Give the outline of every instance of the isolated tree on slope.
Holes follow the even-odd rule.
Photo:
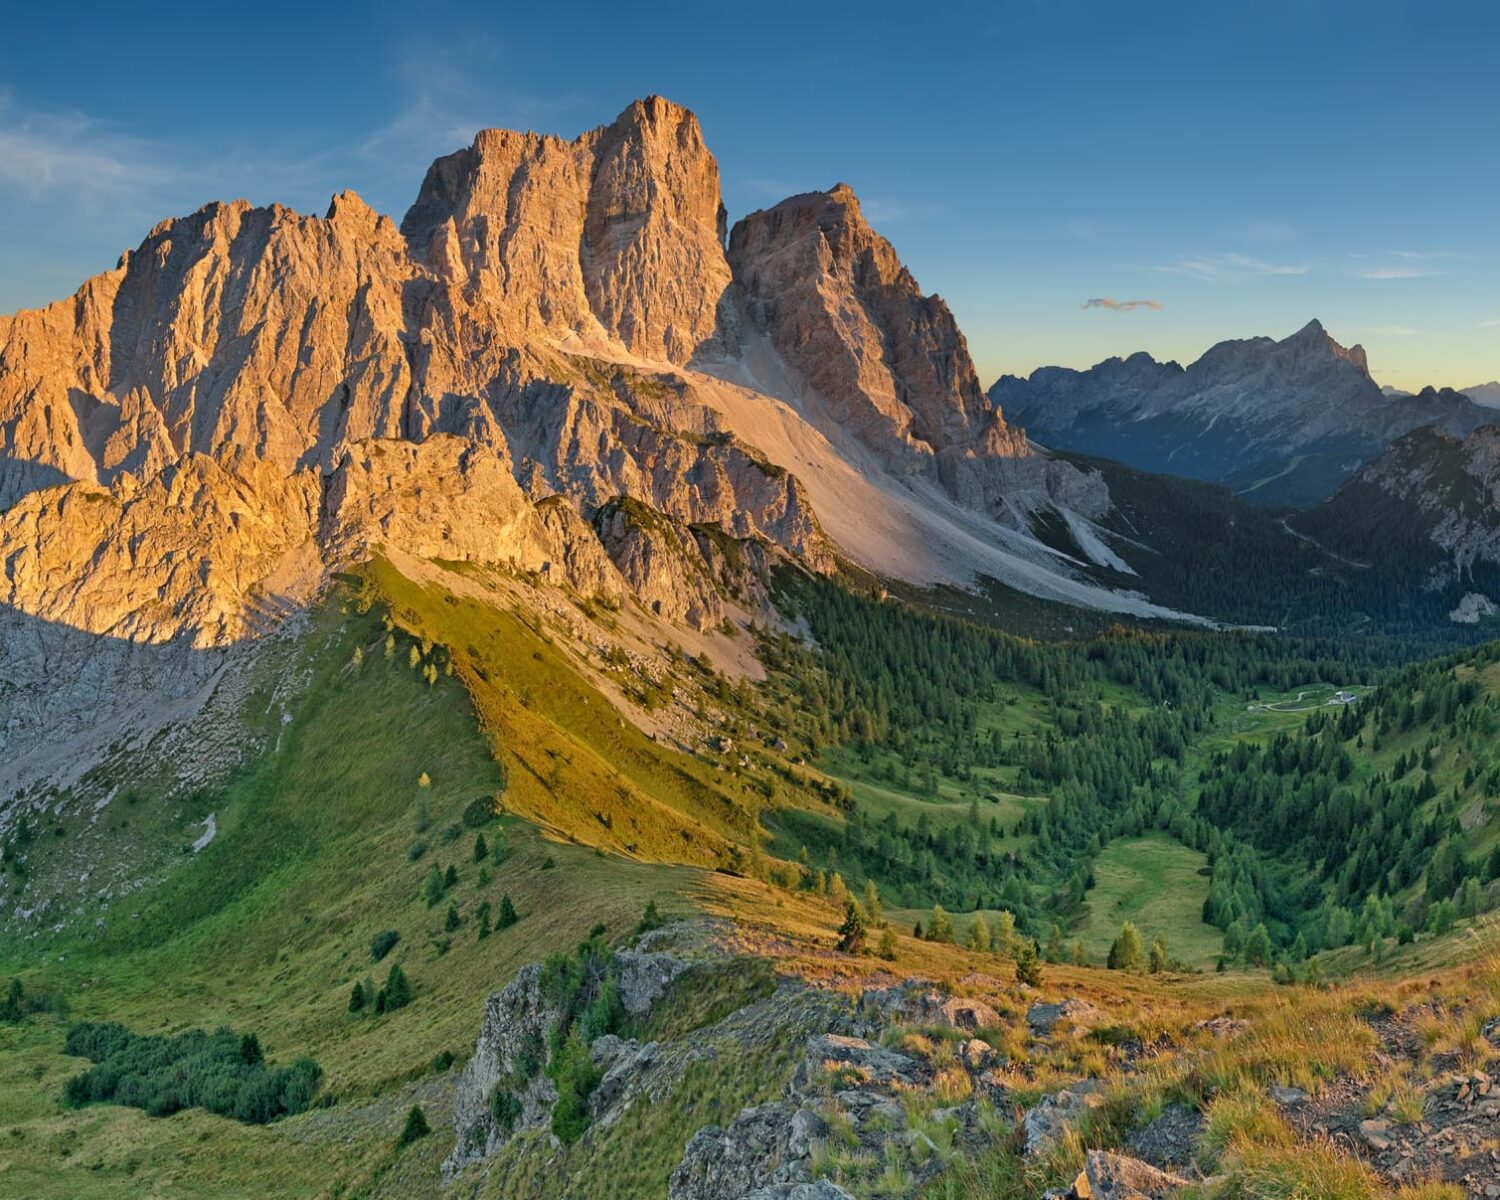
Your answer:
[[[866,921],[860,905],[855,901],[851,900],[847,903],[845,919],[839,930],[838,949],[842,952],[850,954],[861,954],[864,949],[866,933]]]
[[[1139,932],[1131,922],[1127,921],[1123,925],[1108,953],[1107,964],[1109,969],[1132,971],[1140,969],[1144,956],[1144,949]]]

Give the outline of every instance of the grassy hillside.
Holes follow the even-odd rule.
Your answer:
[[[1103,962],[1124,921],[1134,923],[1147,943],[1159,936],[1165,939],[1174,957],[1192,967],[1212,968],[1221,950],[1221,932],[1203,923],[1200,913],[1209,887],[1207,857],[1161,834],[1138,838],[1118,839],[1108,844],[1093,863],[1095,885],[1087,894],[1084,919],[1074,931],[1082,940],[1090,962]]]
[[[256,1033],[275,1062],[309,1054],[322,1066],[334,1108],[255,1129],[196,1111],[159,1121],[120,1107],[59,1110],[62,1083],[82,1065],[59,1054],[64,1019],[43,1014],[14,1027],[0,1024],[0,1119],[14,1130],[5,1149],[6,1179],[33,1196],[207,1196],[356,1194],[377,1178],[394,1189],[403,1175],[386,1161],[409,1095],[420,1095],[441,1051],[463,1056],[475,1036],[483,997],[522,964],[580,940],[596,923],[623,935],[653,898],[669,913],[700,888],[692,868],[639,863],[547,837],[514,815],[470,827],[463,815],[476,800],[508,807],[540,805],[546,789],[514,768],[560,746],[581,760],[585,749],[557,723],[521,725],[532,744],[501,756],[513,785],[491,754],[497,732],[480,727],[460,672],[447,674],[447,651],[388,628],[379,591],[353,584],[318,611],[301,645],[308,679],[272,746],[194,802],[216,814],[217,835],[200,853],[180,855],[178,868],[91,919],[39,937],[0,941],[0,979],[18,973],[30,994],[65,999],[69,1019],[116,1020],[144,1032],[228,1026]],[[481,664],[498,687],[547,690],[555,714],[594,698],[567,691],[570,673],[535,658],[526,644],[524,673],[512,673],[509,654]],[[412,980],[413,1003],[383,1017],[352,1018],[345,1009],[354,983],[368,977],[381,983],[394,963]],[[67,840],[39,837],[7,851],[13,879],[23,863],[31,881],[49,876],[47,861]],[[521,918],[514,927],[479,938],[477,910],[486,900],[494,910],[510,894]],[[452,865],[458,880],[430,907],[423,895],[428,873]],[[370,943],[384,929],[400,934],[393,952],[373,964]],[[502,860],[474,861],[475,838],[509,847]],[[655,780],[671,778],[673,767],[626,761],[615,760]],[[429,1177],[441,1152],[435,1144],[412,1151]],[[176,801],[147,794],[129,807],[143,814]],[[460,914],[457,930],[445,929],[450,902]],[[263,716],[260,700],[251,698],[245,719]]]

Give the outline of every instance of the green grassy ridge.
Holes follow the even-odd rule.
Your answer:
[[[481,888],[470,829],[448,843],[442,836],[475,797],[497,793],[502,777],[462,681],[438,671],[430,684],[422,670],[445,656],[396,632],[390,657],[375,596],[343,591],[317,610],[301,644],[311,678],[276,749],[245,765],[212,799],[220,818],[217,838],[158,885],[137,893],[101,932],[90,925],[49,938],[45,951],[12,937],[0,943],[0,976],[20,972],[31,990],[65,995],[74,1019],[114,1019],[145,1033],[229,1025],[258,1033],[268,1055],[282,1061],[308,1053],[322,1065],[339,1113],[364,1129],[363,1112],[410,1090],[439,1050],[465,1054],[477,1031],[484,996],[522,965],[581,939],[596,922],[622,936],[654,897],[670,912],[699,890],[699,873],[688,867],[644,864],[543,838],[531,824],[509,816],[485,832],[493,840],[501,829],[512,853]],[[390,1165],[384,1129],[367,1130],[330,1160],[327,1146],[307,1145],[303,1131],[328,1116],[315,1112],[249,1133],[236,1123],[193,1112],[159,1122],[111,1105],[60,1111],[62,1082],[85,1065],[60,1054],[64,1020],[42,1015],[0,1030],[0,1108],[20,1131],[0,1152],[16,1180],[38,1181],[33,1195],[63,1195],[306,1196],[392,1187],[409,1169]],[[399,961],[416,991],[412,1005],[386,1016],[355,1019],[345,1013],[352,984],[368,975],[379,981]],[[516,926],[479,940],[474,916],[481,898],[496,904],[502,892],[511,894],[522,917]],[[419,893],[433,863],[457,866],[460,881],[442,903],[429,909]],[[370,938],[387,927],[399,930],[401,942],[378,967],[369,961]],[[449,898],[459,905],[462,925],[451,935],[442,929]],[[425,1143],[408,1153],[432,1158],[423,1188],[434,1185],[437,1151]],[[430,844],[419,861],[408,860],[408,849],[419,836]],[[419,799],[428,811],[428,829],[415,831]]]
[[[407,580],[382,559],[368,566],[373,583],[391,600],[393,616],[409,633],[451,646],[455,667],[509,777],[506,807],[562,835],[636,859],[720,865],[738,861],[737,847],[749,842],[757,814],[767,800],[766,789],[753,780],[654,741],[616,711],[610,701],[575,670],[552,638],[534,623],[482,601]]]

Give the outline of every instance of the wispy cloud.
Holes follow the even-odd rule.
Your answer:
[[[1101,309],[1118,312],[1130,312],[1140,310],[1160,311],[1164,306],[1161,302],[1151,299],[1140,299],[1125,301],[1121,301],[1106,297],[1099,297],[1086,300],[1080,307],[1084,309]]]
[[[1500,317],[1479,322],[1479,328],[1493,328],[1500,327]]]
[[[1370,268],[1358,272],[1360,278],[1371,280],[1389,280],[1423,278],[1444,274],[1444,272],[1427,267],[1412,265],[1393,265],[1391,266]]]
[[[1372,254],[1358,254],[1350,256],[1358,260],[1371,261],[1373,265],[1361,268],[1356,273],[1359,278],[1370,280],[1395,280],[1425,278],[1448,274],[1454,262],[1467,256],[1454,251],[1422,251],[1396,250]]]
[[[1221,281],[1249,277],[1300,276],[1308,273],[1309,266],[1302,263],[1275,263],[1240,253],[1227,253],[1215,255],[1184,257],[1173,263],[1157,266],[1158,270],[1208,281]]]
[[[84,113],[73,111],[44,111],[22,108],[7,93],[0,93],[0,192],[28,202],[63,202],[88,209],[138,205],[182,178],[180,170],[168,165],[171,157],[166,148],[126,136]]]

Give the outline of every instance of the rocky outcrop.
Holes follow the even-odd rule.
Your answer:
[[[541,334],[598,336],[617,342],[634,354],[683,364],[714,331],[719,300],[730,279],[723,251],[725,216],[720,198],[717,166],[693,113],[655,95],[632,104],[610,125],[591,130],[570,142],[551,136],[491,129],[480,132],[470,147],[434,162],[401,228],[414,254],[446,284],[477,305],[512,344],[524,344]]]
[[[1426,596],[1434,617],[1472,624],[1489,615],[1500,592],[1500,427],[1484,424],[1463,439],[1434,426],[1414,430],[1349,479],[1324,505],[1291,519],[1292,527],[1352,562],[1360,563],[1384,584],[1405,587],[1416,597]]]
[[[1167,1200],[1190,1186],[1188,1180],[1161,1170],[1137,1159],[1107,1151],[1089,1150],[1085,1159],[1085,1166],[1067,1195],[1068,1200]]]
[[[1035,1155],[1057,1141],[1068,1130],[1078,1128],[1089,1112],[1101,1105],[1104,1099],[1097,1084],[1091,1081],[1085,1081],[1070,1088],[1045,1096],[1024,1114],[1021,1123],[1024,1150],[1027,1155]]]
[[[1339,345],[1316,320],[1281,341],[1263,337],[1219,343],[1186,368],[1141,354],[1107,360],[1086,371],[1046,366],[1025,379],[1004,376],[989,389],[989,397],[1047,446],[1116,458],[1138,468],[1226,483],[1253,502],[1311,504],[1325,498],[1352,472],[1410,429],[1434,423],[1463,436],[1485,421],[1485,410],[1457,392],[1427,390],[1418,396],[1386,395],[1370,376],[1364,349]]]
[[[492,1155],[516,1133],[547,1127],[558,1092],[546,1073],[548,1038],[562,1011],[558,1000],[545,989],[543,968],[534,964],[523,968],[511,982],[488,998],[479,1037],[459,1079],[454,1096],[455,1147],[442,1166],[447,1178],[473,1161]],[[687,962],[667,953],[623,949],[612,956],[609,969],[622,1005],[634,1017],[648,1012],[672,981],[688,967]],[[630,1099],[622,1081],[630,1064],[637,1073],[652,1057],[638,1047],[627,1057],[627,1045],[618,1038],[600,1039],[594,1048],[596,1056],[608,1069],[601,1097],[594,1100],[596,1112],[601,1110],[600,1098],[622,1103]],[[503,1096],[505,1103],[497,1106],[495,1096]]]
[[[924,295],[891,246],[867,224],[853,191],[842,183],[831,190],[796,196],[738,222],[730,236],[729,255],[739,300],[750,327],[767,335],[775,348],[827,407],[836,422],[857,436],[897,472],[932,472],[961,501],[984,502],[988,460],[1031,455],[1024,432],[1011,428],[982,391],[963,336],[942,298]]]

